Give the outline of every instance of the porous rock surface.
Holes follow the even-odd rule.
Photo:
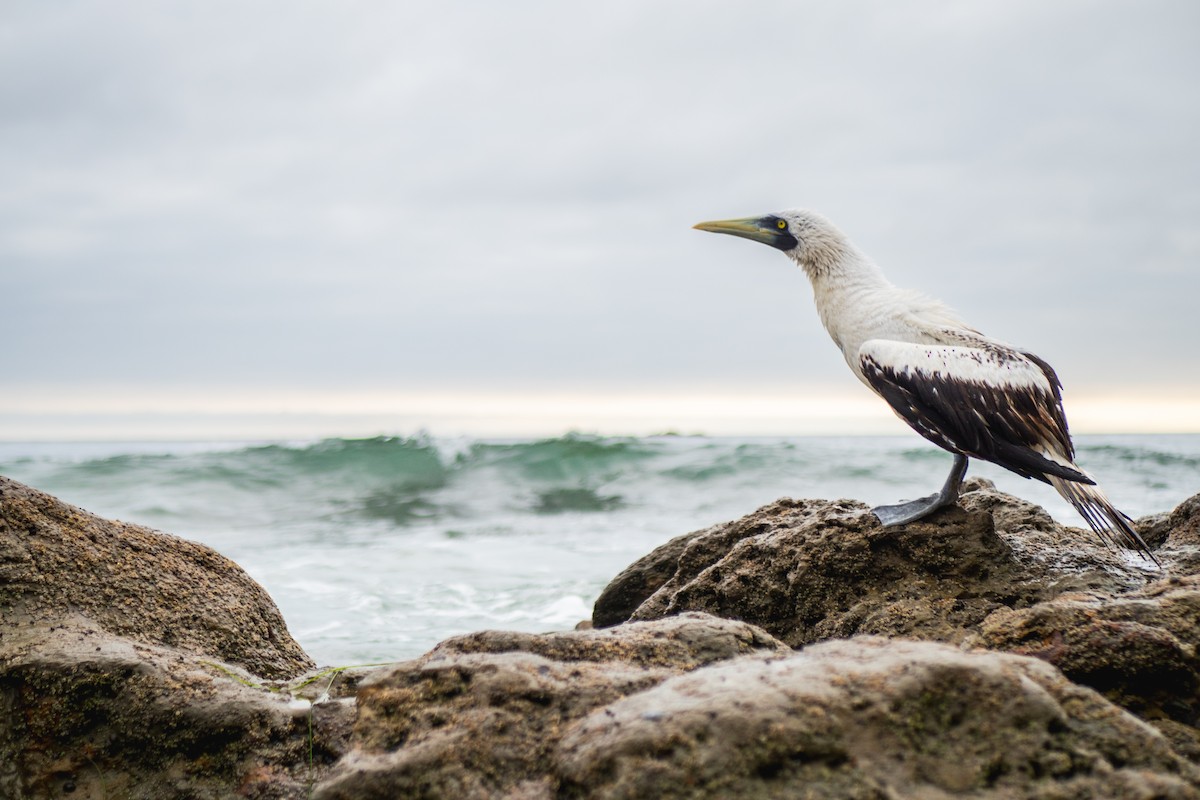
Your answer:
[[[606,706],[572,728],[559,747],[560,795],[602,799],[652,797],[833,798],[1064,797],[1146,798],[1195,797],[1200,768],[1178,755],[1155,731],[1037,659],[997,653],[967,652],[937,643],[858,637],[813,645],[787,657],[740,659],[676,678]]]
[[[1035,656],[1059,668],[1072,680],[1095,689],[1160,729],[1188,757],[1200,757],[1200,663],[1196,651],[1200,633],[1200,494],[1171,512],[1138,522],[1162,563],[1161,569],[1132,552],[1105,547],[1091,532],[1058,524],[1041,508],[996,490],[985,480],[971,479],[959,503],[915,524],[883,530],[865,505],[853,501],[780,500],[741,519],[676,538],[629,567],[608,586],[597,601],[593,620],[597,626],[660,618],[687,611],[702,611],[759,625],[793,647],[863,634],[921,639]]]
[[[329,702],[315,708],[302,701],[304,691],[280,692],[268,680],[289,678],[294,683],[315,665],[292,638],[270,597],[232,561],[201,545],[141,527],[103,519],[0,476],[0,798],[156,798],[303,797],[322,771],[341,754],[353,713],[350,703],[336,699],[349,681],[338,673],[320,681],[321,689],[341,678]]]
[[[449,639],[418,659],[369,670],[315,670],[264,593],[231,562],[198,545],[135,526],[101,520],[28,488],[0,478],[0,798],[511,798],[951,798],[1200,798],[1197,643],[1200,632],[1200,497],[1139,524],[1164,565],[1163,571],[1092,543],[1091,534],[1058,525],[1040,509],[973,481],[960,504],[920,523],[886,531],[854,501],[781,500],[745,518],[676,539],[625,570],[597,601],[594,629],[542,634],[487,631]]]
[[[355,751],[344,758],[316,796],[325,800],[406,797],[445,798],[556,797],[560,786],[558,746],[564,735],[585,716],[624,697],[646,691],[679,674],[749,654],[787,655],[791,649],[753,626],[700,614],[686,615],[604,631],[575,631],[542,635],[487,632],[447,640],[422,657],[370,678],[358,693],[359,714],[354,737]]]
[[[104,631],[147,644],[163,645],[222,659],[263,677],[288,678],[315,665],[288,633],[285,622],[267,593],[235,563],[206,546],[141,526],[106,520],[0,475],[0,603],[6,623],[55,624],[71,615],[78,615]]]
[[[1106,548],[1089,533],[1057,524],[1043,509],[994,490],[985,481],[969,481],[959,507],[947,508],[923,521],[891,529],[882,528],[867,506],[852,500],[780,500],[745,517],[674,539],[627,568],[611,582],[596,602],[593,621],[598,628],[624,621],[652,619],[685,610],[697,610],[757,623],[794,647],[830,638],[865,633],[924,638],[957,643],[967,638],[984,618],[1001,607],[1023,607],[1072,591],[1120,592],[1135,589],[1163,575],[1149,563]]]

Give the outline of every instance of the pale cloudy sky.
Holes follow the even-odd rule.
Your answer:
[[[1182,428],[1200,429],[1200,5],[1191,0],[1136,2],[600,2],[66,2],[8,0],[0,17],[0,436],[47,435],[46,423],[22,429],[22,415],[160,410],[388,410],[405,397],[470,398],[647,396],[796,398],[851,397],[870,403],[817,321],[805,277],[770,248],[690,230],[695,221],[807,206],[829,215],[899,283],[940,296],[986,332],[1028,347],[1056,365],[1071,398],[1170,398]],[[407,407],[404,424],[420,425],[422,411]]]

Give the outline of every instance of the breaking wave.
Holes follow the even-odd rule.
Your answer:
[[[0,444],[0,472],[104,516],[144,524],[207,543],[240,563],[273,594],[302,644],[326,664],[372,661],[415,655],[451,633],[490,627],[540,630],[573,625],[613,575],[672,536],[742,515],[779,497],[852,497],[872,505],[920,496],[942,485],[951,456],[914,437],[721,438],[697,436],[611,437],[571,434],[546,440],[450,439],[419,435],[305,442],[221,443]],[[1121,509],[1134,517],[1170,509],[1200,489],[1200,436],[1077,437],[1079,459]],[[1000,488],[1041,504],[1064,522],[1082,524],[1050,488],[974,461],[970,473],[993,479]]]

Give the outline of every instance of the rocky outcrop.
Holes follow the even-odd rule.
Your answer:
[[[689,609],[759,624],[793,647],[856,634],[904,636],[958,643],[977,633],[981,622],[997,609],[1026,607],[1074,590],[1118,594],[1163,577],[1150,563],[1106,548],[1089,533],[1059,525],[1041,508],[996,491],[982,480],[969,481],[959,507],[946,508],[926,521],[884,530],[866,506],[850,500],[780,500],[745,517],[672,540],[626,569],[607,587],[596,602],[593,621],[599,628],[629,620],[650,620]],[[1159,551],[1173,564],[1178,547]]]
[[[76,617],[87,620],[86,624],[139,643],[165,646],[220,659],[265,677],[288,678],[315,666],[288,632],[284,620],[266,592],[235,563],[203,545],[139,526],[106,520],[0,476],[0,606],[9,625],[59,626]]]
[[[0,798],[523,798],[951,798],[1200,798],[1200,672],[1195,647],[1200,638],[1200,496],[1139,525],[1165,566],[1163,570],[1094,543],[1090,533],[1058,525],[1043,511],[974,480],[960,504],[921,523],[884,531],[861,503],[784,499],[748,516],[670,541],[619,575],[596,603],[595,629],[537,635],[495,631],[450,638],[419,659],[370,670],[315,670],[262,590],[231,562],[199,545],[135,526],[102,520],[16,483],[0,481]]]
[[[1184,754],[1200,757],[1200,662],[1195,651],[1200,635],[1200,494],[1171,512],[1139,522],[1163,564],[1162,570],[1131,552],[1106,548],[1091,532],[1058,524],[1041,508],[995,490],[987,480],[969,480],[959,504],[916,524],[883,530],[865,505],[850,501],[780,500],[741,519],[674,539],[629,567],[607,587],[595,605],[596,625],[660,618],[687,611],[702,611],[756,624],[794,647],[863,634],[922,639],[1035,656],[1061,669],[1069,679],[1090,687],[1159,728]]]
[[[232,561],[201,545],[138,526],[105,520],[12,481],[0,477],[0,798],[227,798],[237,791],[248,797],[304,797],[316,778],[341,754],[353,714],[351,703],[337,699],[349,680],[334,673],[302,689],[299,685],[314,665],[292,637],[270,597]],[[315,696],[332,682],[330,701],[314,708],[303,695]],[[296,691],[282,691],[268,680],[287,678]]]
[[[353,718],[352,681],[340,674],[306,676],[317,680],[303,686],[303,678],[279,687],[232,666],[162,646],[144,645],[85,626],[81,625],[31,631],[12,642],[6,629],[0,647],[0,797],[160,800],[170,798],[222,799],[237,796],[279,800],[304,798],[346,749]],[[328,700],[312,704],[329,687]]]
[[[965,795],[980,798],[1109,798],[1196,797],[1200,769],[1179,756],[1151,729],[1036,659],[987,652],[969,652],[933,643],[862,637],[816,644],[786,658],[747,658],[688,674],[610,704],[571,729],[559,748],[560,795],[593,798],[777,797],[842,798],[936,798]]]
[[[867,637],[823,643],[795,653],[748,625],[691,613],[602,631],[556,634],[538,637],[485,634],[446,642],[426,656],[371,679],[359,692],[360,710],[354,749],[315,794],[324,800],[387,798],[762,798],[803,796],[817,799],[946,797],[968,792],[978,798],[1135,798],[1200,796],[1200,768],[1181,756],[1154,730],[1036,658],[958,649],[939,644]]]
[[[695,614],[603,631],[576,631],[539,636],[491,632],[450,639],[425,656],[371,678],[358,693],[359,715],[355,731],[355,750],[343,760],[316,796],[327,800],[408,797],[447,798],[552,797],[560,784],[559,748],[564,736],[584,717],[627,696],[644,692],[679,674],[752,653],[782,655],[791,649],[751,625]]]
[[[1200,638],[1200,575],[1155,582],[1143,589],[1116,596],[1074,592],[1025,608],[998,610],[980,624],[978,642],[993,649],[1035,656],[1060,669],[1068,679],[1090,687],[1159,728],[1181,752],[1200,763],[1200,661],[1195,650]]]

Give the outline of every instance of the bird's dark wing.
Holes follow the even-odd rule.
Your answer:
[[[859,352],[860,367],[868,383],[890,404],[894,411],[922,436],[950,451],[990,461],[1023,476],[1047,482],[1048,475],[1083,483],[1095,483],[1072,464],[1073,452],[1062,408],[1057,377],[1042,361],[999,346],[973,347],[917,344],[876,339],[865,342]]]

